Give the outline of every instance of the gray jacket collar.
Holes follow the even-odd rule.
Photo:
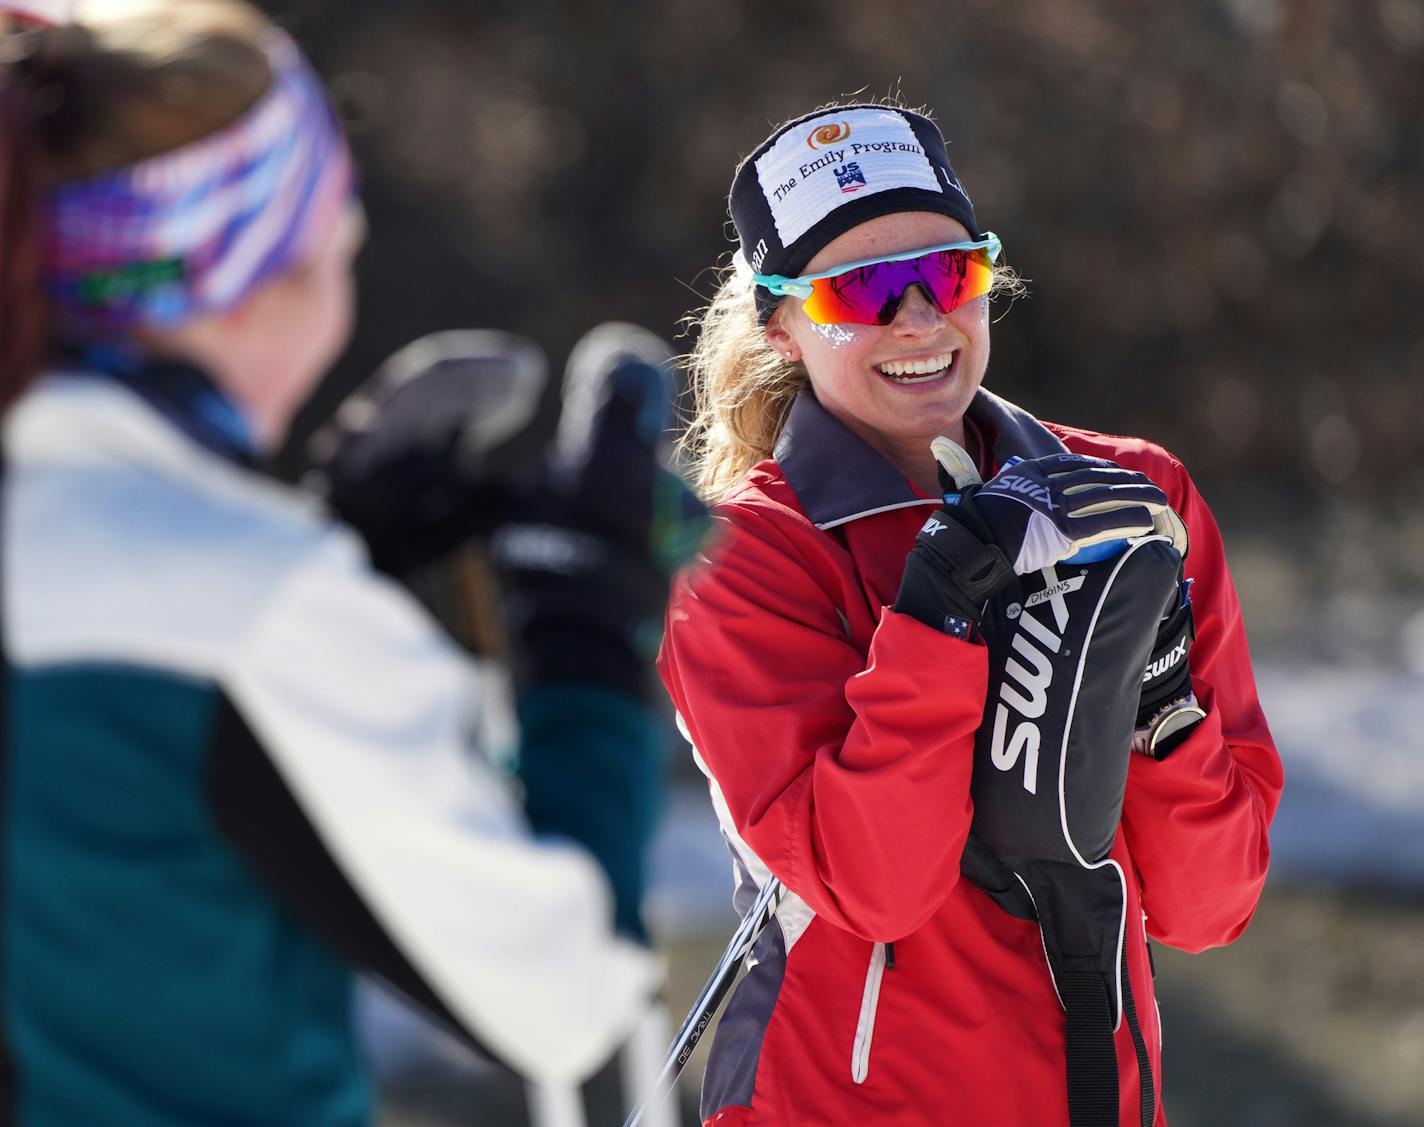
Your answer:
[[[942,503],[939,498],[919,498],[901,473],[882,456],[825,410],[808,387],[797,397],[772,454],[810,521],[823,530],[877,513],[911,506]],[[1000,465],[1011,456],[1032,458],[1065,451],[1063,443],[1032,415],[981,386],[967,412],[990,442],[993,464]]]

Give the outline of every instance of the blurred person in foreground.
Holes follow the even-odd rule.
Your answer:
[[[1162,1124],[1161,1039],[1146,937],[1193,951],[1232,941],[1248,924],[1267,873],[1267,830],[1283,784],[1280,763],[1257,698],[1242,620],[1216,524],[1181,463],[1151,442],[1042,421],[982,387],[989,358],[991,295],[1018,288],[952,168],[938,127],[924,115],[888,105],[838,105],[782,125],[738,166],[729,201],[741,248],[703,317],[691,367],[698,411],[689,438],[703,496],[725,527],[716,552],[675,587],[659,666],[704,772],[740,874],[739,904],[774,875],[788,891],[717,1031],[702,1085],[702,1115],[708,1124]]]
[[[542,545],[571,534],[583,555],[554,568],[535,551],[509,553],[507,571],[524,608],[513,626],[526,651],[520,772],[528,818],[505,777],[469,747],[477,694],[473,671],[403,588],[368,565],[366,544],[307,497],[256,472],[351,331],[354,257],[364,234],[347,145],[317,79],[288,36],[238,0],[114,0],[76,6],[73,23],[0,38],[0,397],[3,401],[3,816],[0,820],[3,1018],[0,1118],[22,1124],[360,1123],[372,1103],[349,1023],[354,967],[375,973],[484,1052],[538,1082],[585,1077],[615,1049],[656,984],[637,909],[657,732],[635,688],[648,660],[639,614],[658,620],[665,588],[648,542],[661,388],[647,350],[625,333],[569,370],[581,414],[564,414],[558,471],[530,487]],[[627,611],[617,620],[577,615],[581,604]]]

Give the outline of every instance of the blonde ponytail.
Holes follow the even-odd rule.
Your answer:
[[[770,347],[757,317],[750,271],[741,263],[725,268],[722,281],[710,304],[689,320],[701,330],[687,363],[692,404],[692,420],[679,443],[696,490],[705,502],[714,503],[727,495],[756,463],[770,456],[793,401],[807,379],[803,365],[786,361]]]

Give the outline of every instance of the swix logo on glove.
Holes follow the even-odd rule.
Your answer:
[[[1065,453],[1018,461],[1008,460],[996,475],[973,494],[972,502],[1017,574],[1025,575],[1069,558],[1085,548],[1117,542],[1151,533],[1154,526],[1153,512],[1166,507],[1166,496],[1158,486],[1140,472],[1130,471],[1105,460]],[[1120,550],[1120,545],[1103,549],[1105,555]]]
[[[944,530],[947,526],[934,517],[931,517],[921,529],[921,533],[931,537]]]
[[[1036,795],[1037,777],[1041,732],[1035,721],[1044,715],[1054,674],[1052,655],[1058,654],[1070,618],[1063,584],[1050,584],[1048,600],[1053,612],[1056,633],[1040,621],[1025,607],[1018,617],[1019,627],[1011,641],[1011,650],[1018,656],[1009,658],[1005,666],[1005,678],[999,689],[999,702],[996,707],[991,746],[991,761],[1001,771],[1011,771],[1023,756],[1024,763],[1023,789]],[[1008,728],[1012,712],[1022,717],[1009,734]]]
[[[1025,495],[1032,498],[1044,507],[1044,511],[1052,511],[1060,508],[1052,501],[1052,493],[1047,487],[1021,475],[1013,474],[1000,474],[984,488],[991,490]]]
[[[1186,655],[1189,638],[1185,633],[1174,648],[1164,656],[1150,663],[1143,675],[1142,682],[1145,684],[1165,674],[1177,665]]]

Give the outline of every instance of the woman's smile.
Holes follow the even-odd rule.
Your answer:
[[[957,352],[950,350],[932,356],[887,360],[874,365],[874,370],[891,383],[904,387],[915,387],[939,382],[951,376]]]

